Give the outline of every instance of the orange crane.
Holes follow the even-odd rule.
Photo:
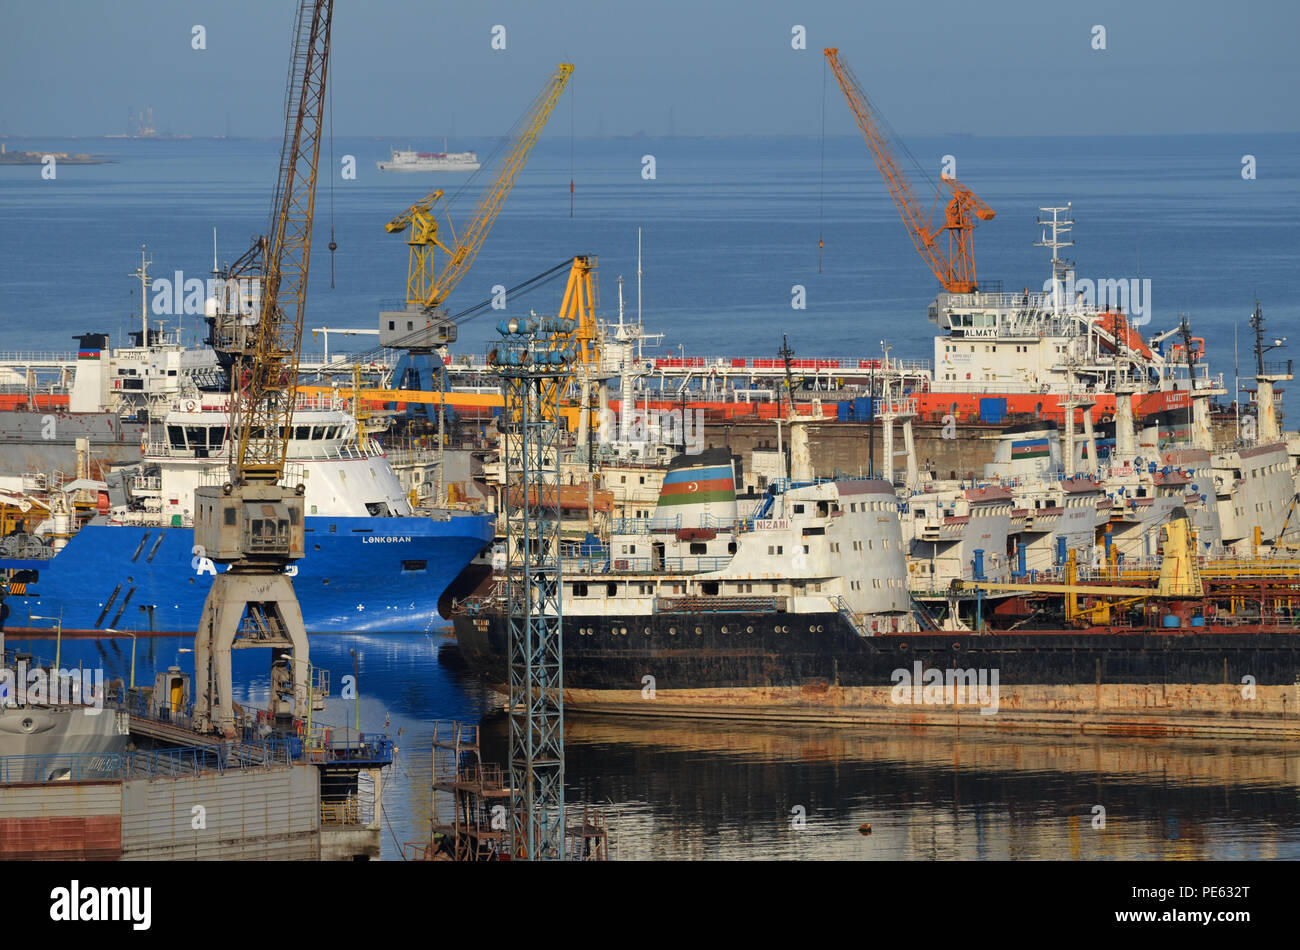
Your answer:
[[[990,221],[996,213],[968,188],[952,177],[942,176],[933,207],[927,216],[918,201],[884,130],[885,124],[850,68],[838,59],[838,48],[825,48],[824,54],[834,74],[918,251],[946,290],[951,293],[970,293],[977,290],[977,284],[973,248],[973,232],[977,221]],[[947,197],[942,224],[935,221],[939,205]],[[946,254],[941,242],[945,231],[948,238]]]

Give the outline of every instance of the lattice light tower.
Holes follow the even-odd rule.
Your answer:
[[[507,596],[509,630],[510,775],[512,791],[512,855],[519,860],[561,860],[564,856],[564,767],[561,572],[558,454],[560,427],[557,402],[575,355],[572,347],[553,338],[574,322],[557,318],[502,321],[497,327],[502,340],[488,352],[488,363],[501,378],[505,403],[502,421],[504,429]]]

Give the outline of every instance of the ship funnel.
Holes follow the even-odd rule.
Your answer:
[[[108,335],[100,333],[87,333],[75,337],[79,341],[78,354],[68,409],[75,413],[88,413],[105,411],[108,407],[108,388],[109,384],[107,366],[109,355],[107,347]]]
[[[737,514],[734,467],[729,449],[713,448],[694,455],[679,455],[672,460],[664,478],[654,514],[654,524],[665,525],[671,520],[673,526],[680,528],[714,528],[735,523]]]

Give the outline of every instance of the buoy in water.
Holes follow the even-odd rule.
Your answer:
[[[872,828],[869,823],[865,823],[860,826],[859,830],[860,834],[864,836],[872,834]]]

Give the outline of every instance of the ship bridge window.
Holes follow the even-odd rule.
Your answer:
[[[613,597],[617,596],[618,590],[618,584],[614,582],[611,582],[606,584],[606,593],[608,597]]]
[[[167,425],[168,443],[172,449],[184,450],[186,447],[183,427],[176,425]]]
[[[305,441],[310,439],[311,426],[296,426],[294,438],[299,441]]]
[[[588,585],[584,582],[580,582],[571,584],[571,593],[577,597],[584,597],[588,596]]]
[[[707,543],[703,542],[691,542],[689,546],[689,553],[692,555],[702,555],[707,554]]]
[[[325,426],[314,426],[311,431],[312,433],[310,438],[314,440],[321,440],[325,438]]]
[[[719,583],[716,581],[706,581],[701,584],[702,593],[707,596],[716,596],[719,591]]]
[[[793,512],[796,514],[803,514],[806,507],[802,504],[795,504],[793,507]]]

